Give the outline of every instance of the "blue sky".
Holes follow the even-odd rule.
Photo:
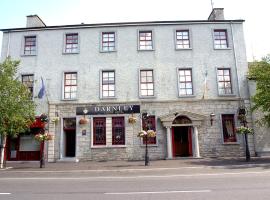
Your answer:
[[[164,1],[154,0],[0,0],[0,28],[12,28],[25,27],[27,15],[36,14],[48,25],[60,25],[86,23],[138,21],[179,20],[186,20],[207,19],[211,11],[211,0],[168,0]],[[245,19],[244,27],[248,60],[250,61],[254,58],[258,59],[270,53],[270,28],[269,24],[270,14],[269,10],[270,4],[270,0],[213,0],[214,7],[224,7],[225,19]],[[0,44],[1,46],[2,35],[0,32]]]

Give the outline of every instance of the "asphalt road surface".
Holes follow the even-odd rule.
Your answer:
[[[236,168],[221,168],[191,167],[181,168],[142,169],[136,170],[131,169],[115,170],[84,170],[62,171],[55,172],[53,171],[34,171],[4,170],[0,171],[0,200],[8,200],[12,199],[25,200],[79,200],[83,199],[92,200],[122,200],[126,199],[131,200],[164,200],[179,200],[183,199],[188,200],[243,200],[270,200],[270,169],[262,167]]]

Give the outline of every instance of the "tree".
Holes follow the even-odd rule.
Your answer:
[[[15,61],[8,58],[2,63],[0,63],[0,133],[2,145],[1,154],[1,168],[3,168],[4,160],[4,148],[6,144],[6,140],[7,136],[16,137],[20,133],[27,131],[30,127],[34,120],[35,112],[35,103],[31,100],[30,95],[28,88],[23,85],[21,81],[20,81],[15,78],[19,64],[19,61]]]
[[[256,93],[252,98],[252,100],[254,104],[252,107],[252,111],[257,110],[262,112],[263,113],[263,117],[257,121],[269,127],[270,127],[270,75],[270,53],[269,55],[265,57],[260,61],[256,61],[251,63],[249,69],[249,73],[248,78],[256,81]]]

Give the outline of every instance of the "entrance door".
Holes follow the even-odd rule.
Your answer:
[[[66,157],[75,157],[76,137],[76,130],[65,130],[66,142]]]
[[[191,128],[186,126],[182,126],[184,127],[174,127],[173,130],[173,152],[174,156],[179,157],[185,157],[192,156],[192,141],[191,132]]]

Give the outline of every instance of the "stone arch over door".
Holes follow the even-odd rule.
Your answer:
[[[193,157],[200,157],[199,145],[198,132],[198,128],[203,122],[206,118],[206,116],[201,114],[194,113],[182,110],[178,110],[180,111],[175,111],[168,114],[160,117],[162,124],[167,130],[167,159],[172,159],[173,157],[173,151],[172,132],[172,128],[177,127],[185,126],[192,127],[192,139],[193,143],[192,145],[193,153]]]

